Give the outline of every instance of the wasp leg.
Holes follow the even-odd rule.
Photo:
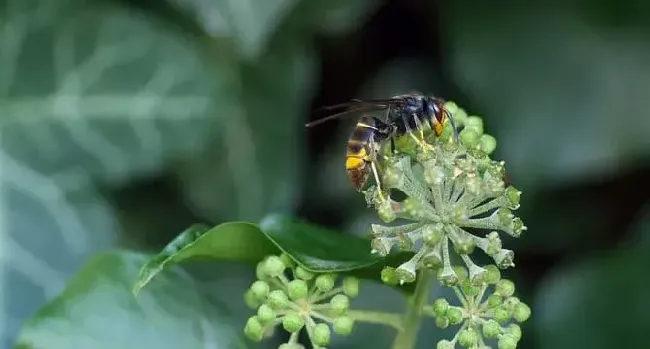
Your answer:
[[[382,187],[378,169],[379,165],[377,161],[377,154],[378,150],[377,145],[372,137],[369,142],[370,154],[370,158],[369,160],[372,172],[375,179],[378,194],[381,201],[385,201]]]
[[[454,134],[455,142],[460,143],[459,134],[458,130],[456,126],[452,116],[451,113],[446,110],[445,111],[445,112],[447,115],[446,119],[450,121]]]
[[[424,152],[431,151],[433,147],[425,141],[424,136],[424,131],[422,123],[416,115],[413,115],[414,121],[415,122],[419,137],[416,136],[413,132],[409,132],[409,134],[417,143],[417,144],[421,146]]]

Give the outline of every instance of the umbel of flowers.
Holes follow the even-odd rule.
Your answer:
[[[415,281],[417,269],[425,267],[439,271],[439,279],[444,284],[456,284],[458,277],[452,267],[451,251],[455,252],[469,271],[470,281],[480,283],[485,276],[486,269],[475,264],[469,256],[478,248],[491,257],[500,269],[514,266],[514,252],[503,247],[499,231],[517,238],[527,229],[522,220],[514,215],[514,211],[519,208],[520,191],[511,186],[506,186],[504,162],[491,160],[488,154],[496,148],[496,142],[492,136],[483,133],[482,120],[477,117],[468,117],[462,110],[450,103],[446,106],[451,110],[455,123],[460,130],[458,143],[452,132],[447,132],[440,137],[429,137],[427,148],[421,148],[410,154],[387,156],[383,165],[385,169],[380,193],[375,186],[365,194],[368,203],[376,208],[380,218],[388,223],[400,218],[412,222],[396,226],[371,225],[373,251],[381,255],[387,255],[394,248],[415,252],[414,256],[395,270],[393,278],[402,283]],[[392,191],[400,193],[407,198],[397,201],[386,194]],[[390,268],[385,274],[392,274]]]
[[[345,277],[337,286],[337,275],[329,273],[316,275],[295,264],[289,256],[283,254],[279,256],[269,256],[259,263],[256,270],[257,279],[245,294],[245,300],[248,306],[257,310],[257,314],[249,318],[244,330],[247,336],[256,341],[262,340],[265,335],[270,335],[276,327],[280,325],[291,334],[288,342],[281,345],[280,349],[303,348],[298,342],[298,337],[301,330],[305,329],[314,348],[324,348],[330,343],[331,330],[340,335],[348,335],[353,330],[354,320],[346,314],[349,308],[350,298],[357,297],[359,290],[359,280],[353,277]]]
[[[400,265],[384,267],[380,277],[385,284],[394,285],[415,282],[416,287],[404,315],[349,309],[350,298],[357,296],[360,282],[352,277],[339,278],[334,274],[314,274],[299,266],[287,255],[269,256],[257,265],[257,278],[245,295],[246,303],[258,312],[247,321],[245,332],[249,338],[258,341],[271,334],[274,328],[281,327],[290,333],[289,340],[280,349],[304,348],[298,341],[298,333],[304,329],[313,347],[323,349],[330,343],[331,331],[344,336],[351,333],[355,321],[364,321],[392,326],[398,331],[393,348],[413,349],[422,316],[432,316],[439,328],[457,327],[454,337],[437,342],[437,349],[451,349],[457,346],[474,349],[490,349],[489,343],[494,343],[498,349],[515,349],[522,335],[519,324],[530,317],[531,309],[514,295],[514,282],[501,278],[501,270],[514,267],[514,252],[502,246],[502,236],[519,237],[527,228],[515,212],[519,207],[521,191],[505,183],[505,162],[492,160],[489,155],[497,148],[495,138],[484,133],[482,119],[476,116],[469,116],[452,102],[445,105],[460,133],[454,133],[448,122],[441,137],[425,132],[423,141],[407,135],[397,140],[395,149],[383,146],[378,162],[382,175],[379,185],[371,186],[365,193],[366,202],[376,210],[380,219],[389,225],[372,224],[370,249],[381,256],[386,256],[396,250],[412,252],[412,256]],[[440,284],[453,290],[457,300],[452,302],[442,298],[428,305],[429,283],[435,274]],[[492,260],[489,265],[478,265],[471,257],[478,248]]]

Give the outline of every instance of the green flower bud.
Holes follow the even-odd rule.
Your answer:
[[[459,335],[458,340],[459,344],[464,347],[469,348],[474,346],[478,343],[479,337],[478,333],[472,328],[470,327],[461,332]]]
[[[347,316],[342,316],[337,318],[336,318],[333,323],[333,328],[334,332],[340,335],[345,336],[349,335],[352,331],[354,326],[354,320],[351,318]]]
[[[269,293],[267,301],[269,305],[272,309],[279,310],[284,309],[289,301],[287,295],[284,291],[280,290],[274,290]]]
[[[316,288],[317,289],[322,292],[326,292],[331,290],[334,288],[335,280],[335,275],[333,274],[322,274],[317,277],[314,284]]]
[[[498,336],[501,332],[501,328],[498,322],[492,319],[490,319],[483,324],[482,331],[484,336],[488,338],[497,338]]]
[[[277,277],[284,272],[285,268],[284,263],[280,257],[272,255],[267,257],[264,262],[263,267],[263,273],[271,277]]]
[[[256,276],[256,278],[260,280],[264,280],[268,278],[268,275],[266,275],[266,271],[264,267],[265,265],[265,261],[267,260],[263,260],[258,263],[257,263],[255,272]]]
[[[287,313],[282,320],[282,324],[284,329],[288,332],[293,333],[297,332],[301,330],[305,324],[303,317],[297,313],[292,311]]]
[[[452,342],[448,340],[440,340],[437,344],[436,349],[453,349],[455,348],[455,344]]]
[[[480,196],[482,193],[482,182],[479,178],[475,177],[469,177],[465,182],[465,188],[467,192],[475,196]]]
[[[431,186],[441,186],[446,176],[444,168],[440,167],[441,166],[436,166],[430,163],[426,163],[424,167],[424,179],[427,184]]]
[[[261,301],[256,297],[255,296],[251,290],[249,288],[244,294],[244,299],[245,303],[248,307],[252,309],[256,309],[261,303]]]
[[[275,319],[276,317],[276,312],[267,304],[262,304],[258,309],[257,315],[258,319],[262,324],[266,324]]]
[[[264,301],[268,295],[269,291],[270,291],[270,287],[268,283],[264,281],[259,280],[257,281],[256,281],[251,285],[250,290],[253,296],[259,301]]]
[[[436,317],[435,320],[435,325],[440,328],[443,329],[447,328],[449,326],[450,322],[448,318],[443,316],[444,317]]]
[[[481,287],[477,286],[473,286],[475,285],[468,279],[464,280],[461,284],[461,289],[464,294],[468,296],[473,297],[479,294]]]
[[[459,283],[459,278],[452,268],[443,268],[438,271],[438,273],[437,277],[440,283],[445,286],[450,287],[455,286]]]
[[[521,302],[517,304],[516,304],[513,309],[513,318],[518,322],[523,322],[527,320],[530,317],[531,313],[531,309],[525,304]]]
[[[487,275],[485,281],[489,284],[494,284],[498,281],[500,280],[501,276],[499,269],[494,265],[490,264],[492,265],[488,265],[484,268],[487,270]]]
[[[373,252],[383,257],[388,255],[393,245],[393,243],[391,240],[381,237],[377,238],[375,238],[371,240],[371,248]]]
[[[486,282],[485,281],[487,277],[487,271],[485,268],[478,266],[472,263],[469,267],[469,280],[468,280],[472,286],[480,287],[484,286]]]
[[[511,222],[511,230],[510,234],[514,237],[519,237],[523,231],[525,231],[527,228],[519,217],[515,217]]]
[[[354,277],[347,277],[343,279],[343,291],[348,297],[353,298],[357,297],[359,292],[359,287],[360,283],[358,278]]]
[[[423,242],[429,246],[434,246],[439,243],[443,235],[442,228],[443,230],[443,225],[439,223],[437,224],[428,224],[422,228],[422,238]]]
[[[491,231],[486,237],[486,238],[488,242],[487,248],[485,252],[490,256],[494,256],[501,251],[502,247],[502,243],[498,233],[495,231]]]
[[[465,128],[459,133],[461,143],[467,147],[472,148],[476,147],[479,143],[480,135],[475,129],[471,128]]]
[[[500,251],[493,256],[495,262],[499,268],[504,269],[514,266],[513,259],[514,261],[514,252],[510,250],[505,249],[501,249]]]
[[[493,294],[488,297],[488,304],[489,308],[494,308],[500,306],[503,302],[503,298],[500,296],[496,294]]]
[[[514,309],[515,306],[521,302],[519,299],[519,298],[513,296],[505,299],[503,304],[504,306],[505,307],[510,310]]]
[[[401,234],[399,235],[398,236],[398,245],[400,250],[403,251],[410,251],[413,249],[414,243],[409,237],[409,236],[405,234]]]
[[[511,210],[507,208],[502,207],[495,211],[495,212],[497,219],[498,217],[499,224],[500,224],[504,227],[508,227],[511,223],[512,219],[515,218],[515,217]]]
[[[295,268],[295,277],[306,281],[309,280],[310,280],[314,277],[314,273],[311,272],[300,266],[299,266]]]
[[[458,266],[454,266],[453,269],[458,278],[459,281],[461,282],[469,278],[468,270],[465,267],[457,265]]]
[[[439,298],[434,301],[433,306],[433,312],[437,317],[441,317],[445,316],[447,311],[449,308],[449,304],[447,300],[443,298]]]
[[[410,283],[415,281],[416,277],[416,264],[412,259],[400,265],[396,270],[396,276],[400,282],[405,283]]]
[[[306,282],[302,280],[297,279],[289,282],[287,286],[288,295],[291,300],[296,300],[306,298],[308,295],[308,290],[309,292],[308,286]]]
[[[260,322],[256,316],[253,316],[248,319],[246,324],[244,328],[244,332],[247,337],[253,341],[258,342],[262,340],[264,334],[264,330],[263,326]]]
[[[501,336],[498,342],[498,349],[516,349],[517,345],[517,340],[510,335],[506,334]]]
[[[421,205],[419,201],[415,199],[408,197],[402,202],[402,204],[403,210],[407,216],[415,218],[420,217],[421,217],[423,213]]]
[[[512,324],[508,326],[507,330],[508,334],[514,338],[517,342],[521,339],[522,335],[522,332],[520,326],[516,324]]]
[[[330,329],[328,325],[324,323],[319,323],[314,327],[312,337],[311,339],[314,345],[321,346],[325,346],[329,345],[331,334]]]
[[[457,307],[451,307],[446,311],[446,316],[449,320],[452,325],[456,325],[461,323],[463,320],[463,315],[461,310]]]
[[[465,129],[473,129],[479,134],[483,134],[484,130],[484,127],[482,118],[478,116],[468,116],[468,117],[465,123]]]
[[[505,279],[502,279],[497,282],[495,291],[494,293],[499,295],[503,297],[509,297],[513,295],[515,290],[515,286],[513,282],[509,280]]]
[[[383,185],[389,188],[398,188],[403,186],[404,180],[404,174],[398,164],[392,164],[392,166],[387,166],[384,172],[383,179]]]
[[[349,297],[343,294],[338,294],[333,297],[330,301],[331,308],[334,313],[338,315],[344,314],[348,309],[350,304],[350,300]]]
[[[483,151],[488,154],[490,154],[496,149],[497,143],[496,138],[490,135],[484,134],[480,137],[479,144],[479,148]]]
[[[381,202],[380,201],[376,207],[378,215],[381,220],[386,223],[389,223],[393,221],[397,218],[389,200],[384,200],[386,201]]]
[[[501,306],[494,309],[494,311],[493,316],[496,321],[502,324],[507,322],[510,320],[511,316],[510,312],[505,307]]]
[[[443,261],[441,256],[438,250],[434,249],[428,253],[422,258],[421,263],[427,268],[433,270],[439,270],[443,265]]]
[[[504,195],[507,200],[508,204],[507,205],[509,209],[514,210],[518,209],[520,205],[520,197],[522,193],[522,192],[518,190],[514,187],[513,186],[509,186],[505,191]]]
[[[381,278],[382,282],[388,285],[392,285],[393,286],[398,284],[399,280],[396,274],[395,268],[391,267],[384,267],[381,272]]]
[[[455,251],[459,254],[469,254],[473,253],[476,246],[476,245],[473,239],[467,238],[461,238],[454,242],[454,247]]]

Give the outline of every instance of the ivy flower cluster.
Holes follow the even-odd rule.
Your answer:
[[[315,274],[297,265],[289,256],[283,254],[279,256],[268,256],[257,265],[256,273],[257,277],[245,294],[244,298],[248,306],[257,310],[257,314],[248,319],[244,332],[250,340],[259,341],[271,334],[278,325],[291,334],[288,342],[281,345],[279,349],[298,349],[303,347],[298,341],[299,332],[305,329],[313,348],[324,348],[329,344],[332,331],[340,335],[350,335],[355,321],[347,315],[350,299],[356,297],[359,291],[359,280],[353,277],[344,277],[337,287],[337,276],[331,273]]]
[[[490,256],[498,267],[503,269],[514,266],[514,252],[503,247],[499,231],[517,238],[527,229],[521,219],[515,216],[514,211],[519,208],[520,191],[511,186],[506,186],[504,162],[491,160],[489,154],[496,148],[496,140],[491,136],[483,133],[482,119],[475,116],[467,116],[464,111],[451,102],[446,106],[452,114],[456,125],[460,131],[457,143],[453,132],[445,132],[440,138],[434,135],[426,140],[427,147],[421,147],[414,153],[404,152],[387,156],[381,166],[385,169],[381,184],[381,192],[376,185],[366,192],[366,201],[377,210],[382,221],[389,223],[399,218],[413,222],[396,226],[387,226],[375,224],[371,226],[373,252],[385,256],[395,248],[415,252],[414,256],[394,270],[390,268],[385,269],[385,280],[396,278],[401,284],[415,281],[417,271],[422,268],[437,270],[440,282],[446,285],[456,284],[458,277],[452,266],[451,250],[457,253],[469,272],[469,278],[474,284],[480,285],[487,272],[485,268],[475,264],[469,256],[477,247]],[[392,199],[394,193],[401,193],[405,200]]]
[[[459,329],[451,340],[442,340],[438,342],[437,349],[454,349],[457,343],[466,348],[474,348],[478,349],[489,348],[486,344],[487,340],[496,340],[498,349],[515,349],[522,335],[521,329],[518,324],[527,320],[531,314],[530,308],[524,303],[514,296],[515,286],[511,280],[501,279],[499,269],[493,265],[486,266],[487,273],[484,284],[476,287],[469,279],[467,270],[461,267],[456,268],[459,281],[457,285],[451,286],[459,299],[460,305],[456,306],[450,305],[446,299],[442,298],[435,300],[433,304],[425,306],[422,310],[423,314],[434,317],[436,325],[442,329],[455,325],[460,325]]]

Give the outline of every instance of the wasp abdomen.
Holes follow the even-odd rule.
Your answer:
[[[358,190],[361,190],[367,180],[369,175],[368,162],[372,161],[370,145],[374,138],[377,131],[372,122],[372,119],[362,117],[356,125],[348,140],[346,148],[346,155],[345,166],[349,179]]]

